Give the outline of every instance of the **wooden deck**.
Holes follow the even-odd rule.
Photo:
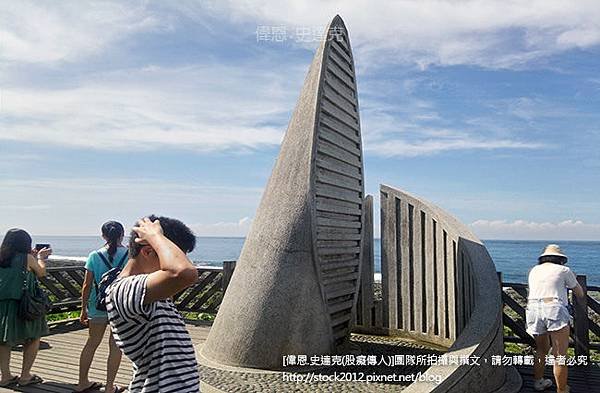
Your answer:
[[[79,355],[87,337],[87,330],[82,328],[78,322],[57,323],[51,327],[51,334],[43,338],[41,347],[33,369],[34,373],[45,379],[44,383],[26,387],[0,388],[0,392],[10,392],[15,391],[37,393],[49,392],[56,393],[66,393],[72,391],[77,380],[78,374]],[[588,367],[570,367],[569,372],[569,383],[573,393],[600,392],[600,365],[595,364]],[[105,342],[99,347],[90,372],[90,380],[103,382],[106,374],[106,362],[108,351],[107,340],[109,335],[107,330]],[[198,326],[187,324],[188,330],[196,347],[203,344],[211,327],[207,325]],[[533,372],[532,367],[520,366],[517,368],[523,379],[522,393],[535,392],[533,388]],[[126,387],[131,379],[131,365],[128,358],[124,357],[117,378],[117,385]],[[19,375],[22,359],[22,354],[19,349],[12,352],[11,363],[11,369],[15,375]],[[546,367],[546,377],[552,379],[552,367]],[[553,387],[546,392],[556,392]]]
[[[572,393],[577,393],[600,392],[600,364],[596,364],[586,367],[569,367],[568,382]],[[533,367],[529,366],[516,366],[521,375],[523,382],[521,393],[532,393],[536,392],[533,387]],[[554,383],[554,379],[552,373],[552,367],[548,366],[546,367],[545,378],[551,379]],[[545,392],[556,392],[556,387],[554,386]]]
[[[44,383],[25,387],[0,388],[0,392],[8,392],[15,391],[37,393],[47,392],[58,393],[64,393],[71,392],[77,382],[79,357],[87,337],[87,329],[82,329],[78,322],[56,324],[51,327],[51,334],[43,338],[40,350],[31,372],[38,375],[44,379]],[[106,376],[106,361],[108,353],[108,328],[105,340],[98,349],[90,371],[90,380],[104,383]],[[131,363],[124,355],[117,378],[117,385],[127,387],[131,378]],[[202,344],[205,340],[211,327],[188,325],[187,326],[195,346]],[[19,375],[22,362],[22,353],[18,350],[11,353],[11,369],[14,375]]]

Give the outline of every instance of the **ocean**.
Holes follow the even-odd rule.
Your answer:
[[[535,265],[537,257],[548,243],[557,243],[569,257],[568,265],[578,274],[585,274],[589,285],[600,286],[600,271],[597,266],[600,262],[600,242],[584,241],[524,241],[502,240],[489,240],[484,242],[496,266],[496,270],[502,272],[504,281],[511,282],[526,282],[528,270]],[[191,259],[199,264],[208,265],[221,265],[222,261],[238,259],[245,238],[202,237],[198,237],[196,249],[191,253]],[[100,237],[92,236],[34,236],[34,243],[51,243],[55,255],[75,257],[87,256],[89,252],[102,246],[103,242]],[[375,271],[380,273],[380,239],[375,239]]]

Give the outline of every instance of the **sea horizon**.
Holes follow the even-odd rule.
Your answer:
[[[596,240],[584,239],[553,239],[549,238],[535,239],[527,239],[495,238],[491,238],[485,239],[481,238],[480,240],[484,242],[487,241],[513,241],[517,242],[521,241],[528,242],[532,241],[565,242],[565,241],[572,242],[600,242],[600,239]],[[97,237],[101,240],[101,236],[99,234],[73,235],[37,234],[31,234],[32,238],[35,240],[36,237]],[[195,238],[222,238],[241,239],[245,239],[247,236],[223,236],[201,235],[196,235]],[[382,237],[375,237],[374,240],[380,240]],[[0,242],[3,237],[0,233]]]
[[[595,267],[600,260],[600,241],[588,240],[560,240],[552,239],[540,240],[486,239],[483,241],[494,262],[497,271],[502,272],[504,282],[526,282],[528,270],[536,264],[537,258],[545,246],[550,243],[558,243],[569,257],[568,266],[577,274],[586,275],[589,285],[600,286],[600,274]],[[246,237],[232,236],[197,236],[197,242],[195,250],[188,255],[197,265],[221,266],[224,261],[234,261],[238,259]],[[92,251],[102,247],[104,243],[101,237],[97,235],[54,235],[50,236],[34,235],[34,242],[51,244],[53,248],[55,257],[84,258]],[[381,238],[374,238],[375,274],[381,273]]]

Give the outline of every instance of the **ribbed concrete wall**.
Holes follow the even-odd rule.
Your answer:
[[[471,314],[475,297],[473,293],[473,280],[470,257],[463,252],[458,254],[459,231],[446,223],[445,215],[441,216],[425,202],[409,195],[383,186],[381,190],[382,230],[382,273],[384,327],[415,333],[419,339],[425,339],[443,345],[450,346],[462,331]]]
[[[357,297],[363,233],[363,170],[360,126],[355,75],[351,48],[344,22],[337,16],[327,28],[327,38],[318,49],[307,76],[297,105],[291,119],[275,165],[218,314],[202,351],[202,357],[219,364],[267,369],[280,369],[283,355],[294,354],[332,354],[348,337]]]
[[[502,387],[505,380],[505,369],[501,367],[491,367],[490,355],[503,355],[501,294],[493,262],[481,241],[463,224],[435,205],[397,189],[382,184],[381,192],[383,325],[388,332],[411,336],[419,340],[449,347],[448,354],[459,356],[477,356],[488,359],[488,363],[481,362],[481,366],[432,366],[426,373],[442,376],[444,380],[440,385],[417,383],[411,385],[406,392],[491,392]]]
[[[363,171],[360,128],[356,84],[352,54],[347,32],[340,19],[336,18],[328,30],[328,41],[324,48],[322,82],[319,104],[315,162],[315,184],[316,240],[318,268],[329,315],[335,347],[342,344],[348,335],[358,284],[363,222]]]
[[[374,279],[374,244],[373,223],[374,219],[373,214],[373,197],[370,195],[366,195],[363,206],[364,210],[364,225],[363,248],[360,275],[360,287],[357,305],[356,320],[355,325],[370,326],[373,319],[374,293],[373,281]]]

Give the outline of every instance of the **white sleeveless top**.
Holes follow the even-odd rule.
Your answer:
[[[568,305],[567,290],[576,287],[577,283],[576,277],[569,267],[548,262],[538,265],[531,269],[528,280],[529,290],[528,299],[532,300],[546,298],[558,298],[563,304]]]

